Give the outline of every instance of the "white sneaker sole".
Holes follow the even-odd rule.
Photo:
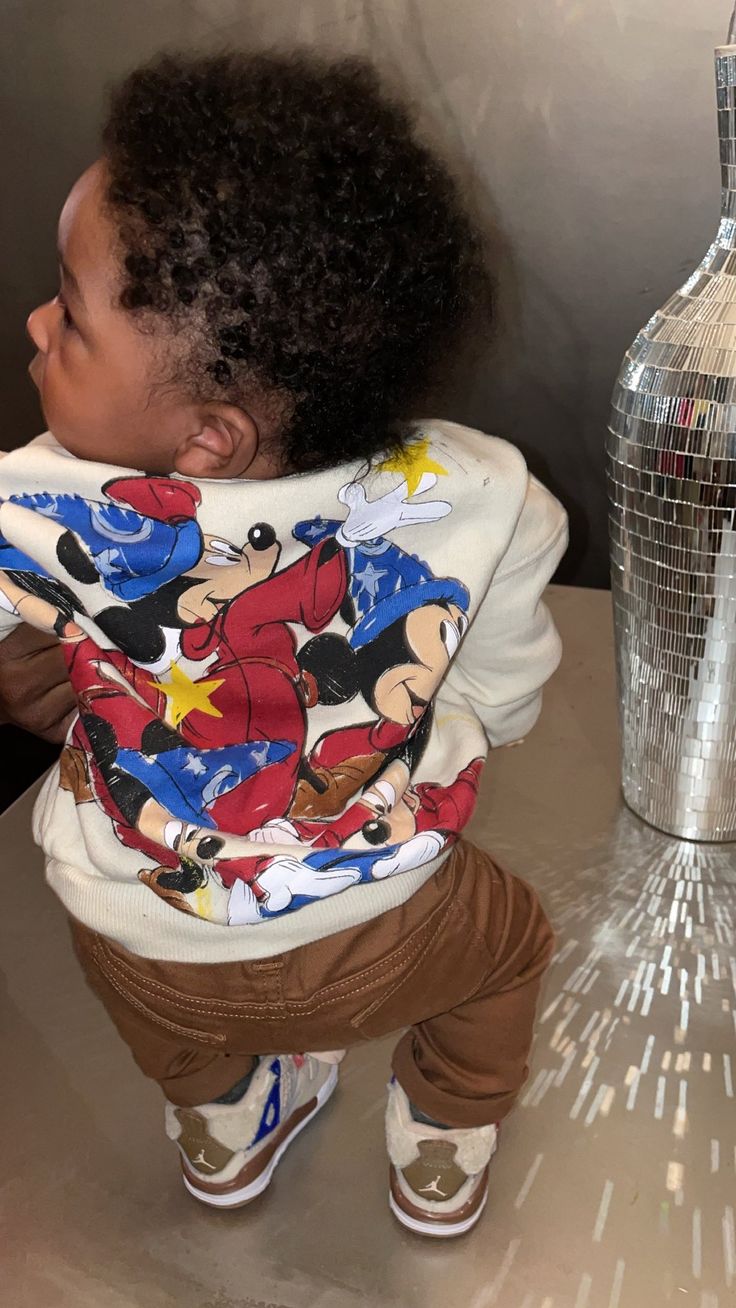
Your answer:
[[[317,1103],[312,1112],[302,1119],[282,1141],[268,1164],[254,1181],[238,1190],[220,1194],[206,1192],[197,1188],[189,1179],[186,1173],[182,1173],[182,1179],[187,1190],[197,1199],[206,1205],[218,1208],[235,1208],[247,1204],[259,1196],[268,1187],[277,1166],[286,1150],[299,1134],[313,1119],[330,1098],[336,1087],[338,1080],[338,1066],[332,1066],[326,1080],[317,1093]]]
[[[463,1221],[455,1223],[438,1224],[437,1222],[423,1222],[411,1216],[402,1210],[396,1202],[389,1189],[389,1203],[392,1213],[403,1226],[414,1233],[433,1238],[449,1238],[462,1235],[473,1228],[480,1218],[485,1208],[488,1197],[488,1191],[484,1196],[481,1203],[476,1211]]]

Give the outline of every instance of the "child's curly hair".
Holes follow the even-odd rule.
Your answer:
[[[334,465],[354,457],[369,457],[397,442],[400,422],[407,418],[488,288],[480,238],[464,210],[454,181],[434,155],[414,138],[408,110],[385,96],[374,69],[356,58],[328,63],[304,54],[281,56],[235,53],[214,56],[164,55],[129,75],[114,93],[102,140],[109,177],[107,198],[120,233],[125,274],[120,303],[146,323],[153,313],[182,335],[181,367],[202,392],[246,408],[249,387],[278,397],[281,457],[287,469],[299,471]]]

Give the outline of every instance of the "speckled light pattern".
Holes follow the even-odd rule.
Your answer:
[[[736,45],[716,50],[716,74],[722,184],[722,213],[716,239],[692,276],[647,323],[627,352],[614,390],[607,446],[612,572],[623,741],[623,789],[628,804],[652,825],[681,837],[711,841],[736,840]]]

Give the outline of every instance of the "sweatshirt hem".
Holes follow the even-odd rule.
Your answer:
[[[56,859],[46,860],[46,879],[70,915],[91,930],[103,935],[139,956],[162,961],[205,964],[257,960],[288,952],[323,938],[360,925],[405,903],[442,867],[451,851],[446,849],[441,856],[427,864],[384,881],[352,887],[336,895],[305,906],[284,917],[252,925],[228,925],[190,917],[162,902],[151,905],[147,888],[129,885],[124,882],[95,883],[101,880],[82,869]]]

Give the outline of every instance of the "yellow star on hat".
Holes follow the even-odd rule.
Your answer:
[[[210,702],[210,697],[218,687],[223,684],[223,679],[192,681],[176,664],[172,664],[170,670],[170,681],[152,681],[148,684],[163,693],[167,700],[166,718],[174,728],[193,710],[198,710],[209,716],[222,717],[222,712]]]
[[[413,441],[377,465],[377,470],[384,472],[397,472],[405,478],[409,495],[414,494],[419,484],[424,473],[433,473],[437,475],[448,475],[448,470],[429,456],[430,441],[427,437]]]

